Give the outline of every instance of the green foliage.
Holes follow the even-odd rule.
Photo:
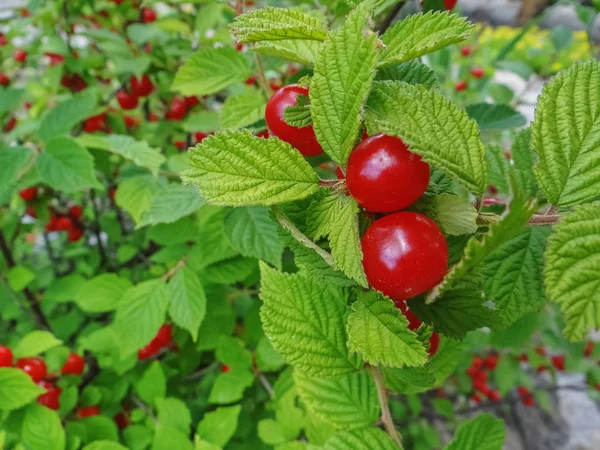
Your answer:
[[[34,384],[30,377],[20,370],[11,368],[0,368],[0,409],[4,411],[8,411],[20,408],[26,405],[43,393],[45,390]]]
[[[455,438],[444,450],[501,450],[504,444],[505,434],[502,420],[496,418],[490,414],[481,414],[476,418],[466,422],[459,426]]]
[[[231,128],[241,128],[252,124],[260,120],[264,117],[266,102],[263,94],[257,91],[252,91],[234,97],[230,97],[226,100],[220,113],[220,124],[224,129]]]
[[[170,299],[168,309],[169,315],[174,322],[176,324],[190,333],[194,342],[198,339],[198,331],[206,313],[206,299],[204,289],[197,275],[191,270],[185,267],[175,274],[168,284]]]
[[[22,338],[13,349],[13,355],[18,358],[29,357],[36,356],[48,350],[61,344],[62,342],[49,332],[45,331],[38,331],[40,330],[31,332]]]
[[[238,420],[241,409],[241,405],[226,407],[219,407],[214,411],[205,415],[202,421],[198,424],[197,433],[201,438],[217,446],[222,447],[226,445],[233,435],[238,425]]]

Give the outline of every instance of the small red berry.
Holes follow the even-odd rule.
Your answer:
[[[184,150],[186,146],[186,145],[185,141],[175,141],[174,144],[179,150]]]
[[[269,83],[269,85],[272,91],[275,92],[276,92],[282,88],[282,84],[276,80],[270,80]]]
[[[523,397],[528,396],[530,395],[530,391],[527,387],[523,386],[519,386],[518,388],[517,386],[517,391],[519,394],[519,395]]]
[[[155,336],[154,341],[159,348],[166,347],[171,343],[172,339],[172,325],[166,324],[161,327],[157,333],[156,338]]]
[[[471,73],[473,77],[478,79],[482,78],[485,74],[484,69],[480,67],[474,67],[473,69],[472,67]]]
[[[55,53],[47,52],[45,52],[45,56],[49,57],[49,62],[50,66],[54,66],[62,63],[65,61],[65,57],[63,55]]]
[[[117,188],[115,187],[110,187],[108,190],[108,196],[112,199],[114,199],[116,194]]]
[[[135,118],[127,115],[128,116],[124,116],[124,120],[126,127],[131,128],[137,125],[137,122]]]
[[[156,20],[157,16],[156,12],[153,9],[149,8],[143,8],[141,13],[143,22],[148,23],[154,22]]]
[[[67,240],[72,243],[79,241],[83,236],[84,234],[84,229],[76,225],[72,225],[67,231]]]
[[[412,298],[433,288],[440,282],[446,273],[448,262],[448,248],[444,236],[434,222],[426,216],[412,212],[398,212],[376,220],[368,229],[362,238],[363,264],[367,279],[373,287],[394,300],[400,300]]]
[[[128,92],[124,90],[120,90],[117,94],[117,100],[122,109],[128,110],[135,109],[138,105],[138,97],[133,94]]]
[[[248,85],[255,85],[257,83],[257,79],[256,76],[253,75],[251,76],[245,80],[245,84]]]
[[[230,371],[232,369],[227,365],[223,364],[221,367],[221,371],[222,373],[226,373]]]
[[[62,77],[61,82],[62,85],[70,90],[75,93],[84,90],[87,86],[86,81],[78,74],[72,74],[70,75],[66,75]]]
[[[411,152],[406,144],[400,138],[379,134],[365,139],[354,149],[349,158],[346,173],[347,186],[350,193],[364,209],[374,212],[392,212],[408,207],[421,197],[426,190],[430,180],[430,166],[418,155]]]
[[[433,332],[430,339],[430,346],[428,352],[431,358],[432,357],[437,353],[440,345],[440,336],[437,332]]]
[[[4,73],[0,73],[0,85],[7,87],[10,83],[10,78]]]
[[[82,375],[85,365],[85,361],[80,355],[72,353],[68,357],[65,363],[62,368],[61,373],[64,375],[72,374],[73,375]]]
[[[540,356],[546,356],[546,352],[544,348],[542,347],[538,347],[536,348],[535,349],[535,353],[539,355]]]
[[[500,401],[501,397],[501,395],[499,391],[495,390],[490,390],[488,394],[487,395],[488,399],[493,402],[496,402]]]
[[[462,47],[460,51],[462,56],[463,56],[467,57],[471,55],[472,51],[472,49],[469,45],[465,45],[467,46]]]
[[[145,97],[151,94],[154,90],[154,86],[148,75],[144,74],[139,81],[135,76],[130,76],[130,85],[132,94],[138,97]]]
[[[409,308],[406,301],[401,300],[399,301],[395,301],[396,307],[401,310],[401,311],[405,316],[408,320],[409,324],[409,330],[413,331],[417,330],[420,326],[422,322]]]
[[[188,96],[184,98],[184,102],[185,101],[187,107],[190,109],[200,104],[200,100],[195,96]]]
[[[26,61],[28,54],[26,51],[20,49],[16,49],[13,54],[14,59],[18,62],[24,63]]]
[[[200,132],[196,132],[195,134],[195,138],[197,143],[201,143],[208,135],[207,133]]]
[[[22,370],[30,376],[34,382],[38,382],[43,380],[47,374],[47,367],[44,361],[39,358],[21,358],[16,363],[16,367]]]
[[[47,381],[41,381],[36,383],[41,387],[47,391],[38,397],[37,403],[48,408],[52,410],[58,410],[60,407],[60,396],[63,390],[52,383]]]
[[[5,346],[0,346],[0,367],[11,367],[13,363],[13,355],[11,349]]]
[[[584,355],[588,357],[592,355],[594,348],[594,342],[590,341],[586,344],[584,351]]]
[[[6,37],[3,33],[0,33],[0,46],[4,46],[8,44],[8,41]]]
[[[151,122],[155,122],[159,120],[158,116],[155,114],[151,112],[148,119]]]
[[[54,221],[54,228],[58,231],[67,231],[72,226],[72,222],[71,218],[67,217],[57,217]]]
[[[453,10],[456,5],[458,0],[444,0],[445,9],[448,10]]]
[[[479,371],[471,378],[473,378],[473,382],[478,382],[476,381],[483,383],[487,383],[488,379],[488,375],[487,373],[483,371]]]
[[[482,399],[479,393],[473,393],[471,397],[472,401],[476,403],[480,403],[482,400]]]
[[[6,132],[10,132],[11,131],[16,127],[17,121],[16,117],[12,116],[8,121],[5,126],[4,129]]]
[[[548,370],[548,366],[543,365],[538,367],[537,366],[536,371],[537,373],[541,373],[546,371]]]
[[[169,111],[167,113],[167,119],[175,121],[179,121],[183,119],[187,113],[187,106],[185,100],[178,97],[175,97],[172,101]]]
[[[80,408],[77,412],[77,416],[82,419],[94,416],[97,416],[101,414],[99,407],[97,405],[84,408]]]
[[[531,407],[535,405],[535,400],[533,396],[527,396],[522,399],[522,403],[524,406]]]
[[[32,206],[30,205],[26,207],[26,214],[32,218],[36,218],[37,216],[37,214],[35,208]]]
[[[262,130],[255,135],[258,137],[260,137],[265,139],[269,138],[269,131],[267,130]]]
[[[345,175],[342,169],[338,166],[336,168],[336,177],[341,180],[341,179],[345,179]]]
[[[491,354],[486,358],[485,363],[485,369],[488,370],[492,371],[496,369],[498,363],[499,357],[497,354]]]
[[[78,205],[74,205],[70,207],[69,211],[69,215],[73,218],[77,220],[78,220],[82,217],[83,213],[83,208]]]
[[[159,348],[153,340],[152,342],[147,345],[138,351],[138,359],[141,360],[145,360],[150,358],[154,356],[160,350],[160,346]]]
[[[35,200],[37,196],[38,192],[38,191],[37,187],[30,187],[19,191],[19,195],[24,201],[29,202]]]
[[[563,355],[554,355],[556,356],[552,356],[551,360],[552,364],[556,370],[563,371],[565,370],[565,356]]]
[[[130,423],[129,417],[124,411],[120,412],[114,416],[114,420],[119,429],[124,429],[128,427]]]
[[[98,131],[104,128],[106,124],[106,113],[103,113],[96,115],[89,118],[84,122],[83,131],[90,133]]]
[[[528,362],[529,360],[528,355],[526,353],[522,353],[519,357],[519,360],[522,362]]]
[[[458,81],[455,85],[455,90],[458,92],[466,90],[468,86],[466,81]]]
[[[308,96],[309,92],[308,88],[297,85],[288,85],[278,90],[268,101],[265,112],[265,119],[269,130],[271,134],[287,142],[300,151],[300,153],[306,156],[316,156],[321,154],[323,150],[316,138],[312,125],[301,128],[294,127],[286,123],[284,119],[284,112],[287,107],[296,105],[298,95]]]

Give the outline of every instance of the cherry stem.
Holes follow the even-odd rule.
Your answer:
[[[180,270],[185,266],[187,262],[187,258],[183,257],[179,262],[162,276],[162,280],[165,281],[169,280],[171,278]]]
[[[343,183],[343,180],[335,179],[319,179],[318,183],[319,187],[330,188],[334,188],[340,184],[341,183]]]
[[[553,225],[559,223],[560,219],[560,215],[556,214],[549,215],[545,215],[535,214],[528,222],[528,226],[542,226]]]
[[[372,366],[369,367],[369,371],[376,385],[380,405],[382,413],[381,420],[387,432],[397,445],[400,450],[404,450],[401,436],[398,432],[393,422],[388,402],[388,398],[380,368],[378,367]]]
[[[267,80],[262,62],[259,55],[255,53],[254,55],[258,71],[259,83],[265,92],[268,99],[274,94]]]

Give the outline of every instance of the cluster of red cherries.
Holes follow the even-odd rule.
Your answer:
[[[486,358],[478,357],[474,357],[471,366],[466,370],[467,375],[471,378],[473,386],[476,392],[470,398],[476,403],[483,401],[482,396],[487,397],[490,401],[495,402],[499,401],[501,398],[500,392],[496,390],[492,389],[488,386],[488,372],[492,371],[496,369],[499,358],[497,354],[489,354]]]
[[[405,301],[426,292],[436,286],[443,278],[447,270],[448,260],[448,248],[443,234],[432,219],[414,212],[401,211],[416,202],[426,191],[430,178],[430,167],[419,155],[412,153],[404,142],[396,137],[380,134],[372,136],[364,136],[350,155],[344,176],[349,193],[367,212],[385,215],[372,223],[362,238],[363,266],[370,285],[392,299],[406,315],[409,311]],[[296,105],[298,96],[308,96],[310,89],[299,85],[288,85],[277,91],[267,103],[265,114],[266,123],[271,134],[289,143],[306,156],[318,156],[324,151],[317,140],[312,125],[300,128],[287,124],[284,119],[284,109]],[[435,332],[429,349],[437,349],[438,336]],[[413,315],[409,320],[415,330],[421,322]]]
[[[477,79],[481,79],[485,76],[485,72],[483,68],[478,66],[474,66],[470,72],[473,78]],[[455,85],[455,90],[458,92],[466,90],[468,87],[468,82],[465,80],[459,80]],[[465,57],[469,57],[472,53],[472,48],[468,45],[461,48],[461,55]]]
[[[138,351],[138,360],[146,360],[151,358],[158,354],[163,348],[169,347],[174,344],[172,337],[172,325],[168,324],[164,324],[159,330],[156,335],[149,344],[144,347]]]
[[[50,206],[50,219],[46,226],[47,232],[66,232],[68,241],[71,242],[77,242],[83,237],[85,229],[81,221],[83,214],[83,208],[78,205],[72,205],[66,213],[60,213]],[[38,197],[39,192],[37,187],[30,187],[19,191],[19,196],[27,203],[26,214],[33,218],[36,218],[36,211],[32,204]]]

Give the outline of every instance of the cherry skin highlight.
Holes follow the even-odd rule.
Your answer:
[[[288,85],[278,90],[270,99],[267,104],[265,112],[265,119],[268,127],[271,134],[287,142],[297,149],[305,156],[315,156],[319,155],[324,151],[316,139],[312,125],[301,128],[294,127],[286,123],[284,119],[284,112],[287,107],[296,105],[296,100],[299,95],[309,96],[309,92],[308,88],[297,85]]]
[[[17,361],[16,367],[22,370],[29,375],[35,383],[42,381],[46,377],[47,373],[47,367],[44,361],[38,358],[22,358]]]
[[[346,173],[347,186],[350,193],[364,209],[374,212],[392,212],[408,207],[421,197],[426,190],[430,179],[430,167],[420,156],[409,151],[405,143],[400,138],[379,134],[365,139],[356,147],[350,156]]]
[[[11,367],[13,363],[13,355],[11,349],[5,346],[0,346],[0,368],[3,367]]]
[[[363,265],[367,278],[371,286],[396,301],[409,299],[430,290],[442,280],[448,266],[448,247],[443,235],[435,223],[427,217],[413,212],[397,212],[377,220],[369,227],[362,239]]]

